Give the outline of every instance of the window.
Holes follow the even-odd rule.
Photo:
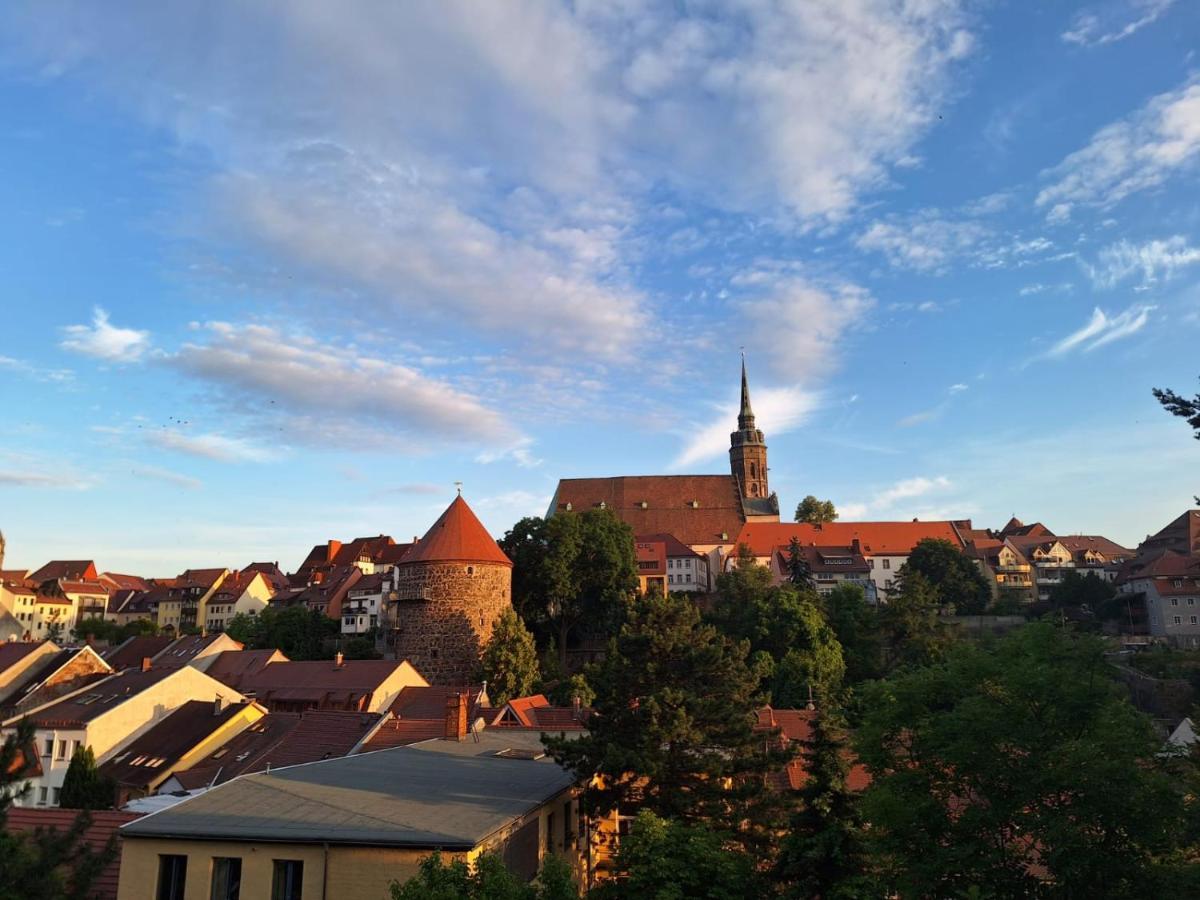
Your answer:
[[[284,860],[276,859],[274,863],[274,869],[271,900],[300,900],[302,891],[303,873],[303,862],[299,860]]]
[[[890,569],[890,565],[891,561],[889,558],[884,558],[882,561],[882,565],[883,569]]]
[[[868,561],[869,568],[873,570],[875,567],[875,559],[871,557]]]
[[[54,738],[50,737],[45,739],[43,755],[50,758],[53,754],[54,744]]]
[[[1193,625],[1197,625],[1197,617],[1196,615],[1192,615],[1191,617],[1190,615],[1190,624]]]
[[[1172,607],[1178,607],[1179,603],[1178,598],[1172,598],[1170,602]]]
[[[185,894],[187,861],[187,857],[183,855],[160,855],[157,893],[156,900],[183,900]]]
[[[1194,606],[1195,604],[1195,599],[1193,598],[1187,598],[1187,605],[1190,606]]]
[[[52,793],[52,798],[53,804],[57,806],[60,802],[61,788],[53,788]]]
[[[48,796],[48,787],[42,787],[39,789],[38,804],[41,805],[46,805]]]
[[[239,900],[240,890],[242,859],[235,857],[214,857],[212,869],[211,900]]]
[[[67,758],[67,740],[60,740],[58,743],[58,750],[56,758],[58,760],[63,760]]]
[[[1173,619],[1173,624],[1176,625],[1180,625],[1181,623],[1181,617],[1179,616],[1174,616]]]

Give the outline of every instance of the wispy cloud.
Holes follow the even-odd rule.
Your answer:
[[[148,478],[188,490],[199,490],[203,485],[202,481],[196,478],[164,468],[138,464],[129,469],[131,474],[138,478]]]
[[[62,328],[63,338],[59,345],[64,349],[113,362],[131,362],[139,360],[150,345],[150,335],[148,331],[112,326],[107,312],[98,307],[93,310],[93,325],[72,325]]]
[[[0,486],[78,490],[86,490],[92,486],[89,481],[68,475],[44,472],[6,469],[0,469]]]
[[[1154,306],[1135,305],[1116,315],[1110,315],[1098,307],[1094,309],[1089,321],[1075,331],[1056,342],[1045,355],[1052,357],[1060,357],[1076,350],[1088,352],[1134,334],[1141,330],[1147,323]]]
[[[1156,96],[1135,113],[1097,131],[1087,146],[1067,156],[1060,164],[1043,174],[1054,181],[1038,193],[1035,205],[1046,210],[1049,222],[1067,221],[1075,205],[1108,208],[1133,193],[1158,186],[1169,178],[1194,166],[1200,152],[1200,83],[1191,79],[1179,88]]]
[[[931,494],[943,493],[954,486],[948,477],[940,476],[919,476],[903,479],[879,491],[867,500],[840,504],[838,508],[841,518],[848,520],[891,514],[895,516],[897,507],[914,500],[927,497]]]
[[[0,356],[0,368],[38,381],[63,383],[68,383],[74,381],[75,373],[70,369],[49,369],[36,366],[24,360],[6,356]]]
[[[777,387],[773,388],[752,388],[752,399],[757,426],[769,434],[774,435],[791,432],[802,425],[820,405],[821,394],[796,387]],[[671,469],[679,470],[704,461],[717,458],[728,452],[730,434],[737,426],[738,402],[732,401],[718,407],[709,421],[703,424],[693,423],[680,454],[671,463]]]
[[[1061,35],[1063,41],[1084,46],[1094,46],[1110,44],[1124,39],[1156,21],[1174,5],[1175,0],[1111,0],[1103,5],[1077,13],[1070,28]]]
[[[1200,248],[1190,246],[1186,238],[1180,234],[1163,240],[1153,240],[1138,244],[1123,240],[1101,249],[1095,263],[1080,262],[1084,270],[1097,287],[1110,288],[1127,279],[1139,275],[1142,286],[1149,286],[1160,280],[1170,280],[1183,268],[1200,263]]]
[[[146,440],[157,447],[220,462],[251,462],[260,463],[279,459],[279,452],[252,443],[243,439],[215,433],[200,433],[194,434],[174,429],[162,429],[148,433]]]

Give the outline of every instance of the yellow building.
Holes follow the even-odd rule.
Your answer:
[[[208,900],[236,880],[242,897],[270,897],[285,900],[352,900],[387,897],[390,882],[414,876],[422,859],[437,849],[447,859],[472,860],[484,852],[496,852],[516,874],[532,879],[547,854],[563,854],[579,873],[579,808],[571,775],[542,754],[539,735],[484,732],[475,740],[436,739],[414,745],[290,767],[238,778],[124,827],[118,900]]]

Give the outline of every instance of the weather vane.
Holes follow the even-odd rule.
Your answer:
[[[463,483],[462,481],[454,481],[457,490],[458,496],[462,496],[462,491]]]

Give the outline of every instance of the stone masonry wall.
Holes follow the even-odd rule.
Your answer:
[[[464,685],[475,679],[484,644],[490,638],[494,624],[504,610],[511,607],[511,568],[494,564],[440,563],[431,562],[400,566],[397,590],[398,602],[394,604],[395,652],[396,659],[407,659],[431,684]]]

